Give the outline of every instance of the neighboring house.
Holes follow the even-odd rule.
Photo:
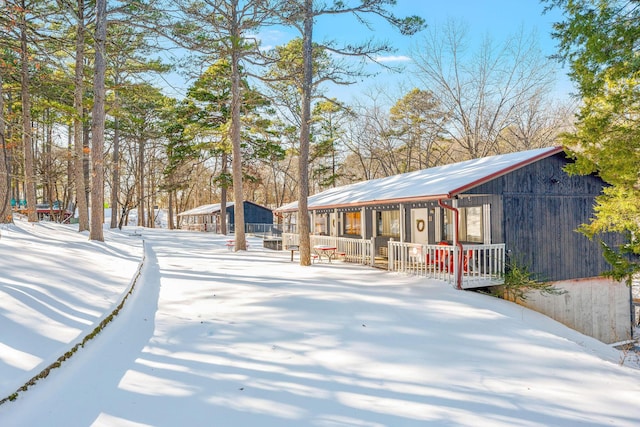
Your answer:
[[[556,283],[570,280],[599,277],[610,267],[603,258],[600,244],[575,231],[579,225],[588,222],[593,214],[594,200],[606,185],[598,176],[570,176],[562,170],[569,162],[562,147],[552,147],[488,157],[333,188],[307,198],[313,233],[312,239],[326,244],[326,237],[331,235],[349,260],[348,248],[342,244],[343,238],[359,239],[371,242],[369,250],[364,247],[357,249],[374,265],[374,258],[387,257],[386,266],[391,270],[407,271],[448,280],[460,288],[483,287],[503,283],[505,265],[514,260],[544,280]],[[296,222],[297,201],[275,210],[280,214],[292,213],[291,219]],[[616,246],[624,241],[620,234],[601,236],[608,244]]]
[[[184,229],[215,232],[220,232],[221,218],[221,203],[203,205],[177,214],[181,221],[180,228]],[[272,210],[249,201],[243,201],[245,224],[264,224],[271,225],[273,222],[273,215]],[[226,221],[229,233],[233,231],[235,222],[235,202],[228,202],[226,208]]]

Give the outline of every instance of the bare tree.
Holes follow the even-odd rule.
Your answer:
[[[552,62],[543,56],[532,33],[527,36],[521,31],[512,37],[500,47],[496,47],[488,37],[484,38],[476,51],[469,52],[470,40],[465,26],[450,20],[443,28],[432,28],[414,51],[418,76],[444,108],[449,117],[448,135],[459,147],[465,158],[478,158],[499,152],[500,135],[514,123],[519,106],[529,104],[532,99],[550,90],[553,76]]]
[[[559,135],[572,130],[577,107],[574,103],[558,103],[551,106],[545,97],[541,94],[531,98],[529,102],[521,104],[516,107],[515,117],[512,125],[505,129],[500,136],[500,152],[520,151],[557,145]]]
[[[153,191],[158,188],[156,181],[157,171],[161,169],[161,163],[158,159],[160,143],[165,142],[162,131],[163,108],[170,103],[160,90],[150,85],[142,83],[128,85],[127,97],[123,97],[119,105],[119,123],[118,123],[120,147],[119,184],[122,190],[119,194],[119,203],[122,216],[128,215],[129,210],[137,206],[137,224],[141,226],[149,226],[153,214],[149,208],[155,195]]]
[[[399,29],[402,34],[411,35],[422,29],[425,21],[419,17],[398,18],[387,10],[387,6],[396,4],[394,0],[368,0],[354,6],[342,1],[319,3],[312,0],[284,0],[275,9],[283,18],[284,22],[296,28],[302,36],[302,52],[303,60],[301,90],[301,112],[299,158],[298,228],[300,245],[300,264],[304,266],[311,265],[310,236],[310,223],[307,200],[309,193],[309,176],[308,172],[311,114],[312,91],[314,86],[314,75],[313,34],[314,22],[318,17],[346,14],[353,15],[357,20],[370,28],[367,16],[378,16]],[[375,60],[376,55],[394,50],[390,45],[374,43],[370,41],[358,45],[336,46],[335,42],[318,43],[318,48],[340,56],[346,56],[355,58]],[[354,77],[362,73],[362,68],[356,69],[347,66],[334,74],[332,81],[348,84],[344,76]]]

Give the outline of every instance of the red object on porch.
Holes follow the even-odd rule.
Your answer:
[[[472,259],[473,255],[473,250],[469,250],[465,252],[465,253],[463,261],[463,271],[466,273],[470,272],[469,271],[469,261]]]
[[[429,253],[426,254],[426,263],[429,264],[435,265],[439,270],[448,272],[453,271],[453,257],[450,249],[437,249],[434,253],[434,259],[430,261]],[[439,246],[443,246],[450,247],[449,243],[443,241],[436,244]]]

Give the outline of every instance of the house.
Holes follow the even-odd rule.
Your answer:
[[[404,271],[447,280],[462,290],[503,284],[505,270],[510,262],[516,262],[544,280],[562,286],[564,282],[580,280],[601,280],[601,274],[611,268],[603,259],[601,246],[597,240],[591,240],[576,231],[579,225],[588,222],[592,214],[595,199],[606,185],[597,175],[570,176],[562,170],[570,162],[561,146],[486,157],[353,184],[328,190],[309,197],[308,205],[313,233],[312,244],[327,244],[329,239],[350,260],[380,266],[381,259],[389,270]],[[296,221],[297,201],[278,208],[277,213]],[[621,235],[609,234],[601,237],[609,245],[617,246],[625,241]],[[284,245],[294,243],[297,235],[283,235]],[[348,238],[363,242],[360,246],[348,245]],[[625,292],[616,288],[615,295]]]
[[[177,214],[181,221],[180,228],[184,229],[215,232],[220,232],[221,216],[221,203],[203,205]],[[273,215],[272,210],[265,207],[249,201],[243,201],[245,225],[265,224],[269,226],[273,225]],[[229,232],[233,232],[235,221],[235,202],[228,202],[226,208],[226,222]]]

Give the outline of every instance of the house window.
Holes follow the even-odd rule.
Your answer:
[[[480,205],[474,207],[458,208],[460,221],[459,226],[459,236],[458,240],[461,242],[484,243],[484,232],[483,209]],[[446,209],[443,223],[444,223],[443,235],[445,240],[450,241],[454,241],[454,230],[455,226],[454,217],[454,213]]]
[[[400,212],[397,210],[393,210],[391,211],[381,211],[377,212],[377,230],[379,236],[396,237],[400,237]]]
[[[328,214],[320,214],[315,216],[315,220],[314,229],[315,234],[326,235],[330,234],[329,233],[328,226]]]
[[[464,208],[461,214],[460,228],[461,240],[476,243],[483,243],[484,239],[483,226],[483,209],[480,206]]]
[[[344,215],[344,230],[345,234],[352,235],[361,235],[361,211],[355,212],[346,212]]]

